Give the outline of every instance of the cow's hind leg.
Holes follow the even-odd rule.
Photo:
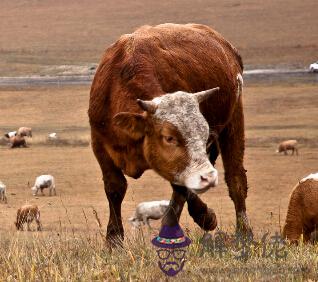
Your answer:
[[[246,214],[246,200],[248,187],[247,186],[246,170],[244,169],[243,162],[245,146],[244,133],[244,119],[241,99],[237,105],[232,117],[231,121],[224,130],[220,134],[219,142],[225,173],[225,180],[229,189],[229,194],[235,205],[237,225],[237,231],[247,234],[253,234]]]
[[[127,182],[121,170],[115,166],[113,162],[105,150],[101,142],[96,139],[92,138],[92,148],[101,168],[103,176],[104,187],[105,191],[109,204],[109,220],[107,228],[106,239],[110,247],[115,245],[120,244],[124,237],[124,231],[122,223],[121,214],[121,205],[126,192],[127,186]]]

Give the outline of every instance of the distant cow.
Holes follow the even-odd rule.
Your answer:
[[[25,138],[19,135],[18,135],[11,137],[9,140],[9,141],[11,145],[10,149],[11,148],[17,148],[22,147],[26,148],[27,147]]]
[[[277,153],[285,152],[283,153],[286,155],[288,155],[287,151],[290,150],[292,151],[292,154],[293,156],[295,151],[298,156],[298,150],[297,148],[298,144],[297,140],[287,140],[280,143],[276,152]]]
[[[18,230],[22,230],[23,232],[23,226],[26,222],[27,224],[27,230],[30,231],[30,225],[34,219],[37,225],[37,230],[40,231],[42,230],[42,226],[40,220],[40,213],[39,209],[37,205],[33,205],[27,204],[17,210],[17,216],[15,224],[17,229]]]
[[[20,127],[17,132],[17,136],[18,135],[25,137],[25,136],[28,137],[32,137],[32,129],[27,127]]]
[[[157,201],[143,202],[138,204],[136,208],[135,213],[133,217],[129,218],[129,220],[134,227],[138,227],[141,223],[146,224],[151,228],[149,221],[149,219],[157,220],[161,218],[164,214],[168,208],[169,206],[170,201],[168,200],[160,200],[162,201]]]
[[[316,174],[311,174],[301,180],[293,189],[290,198],[286,219],[283,231],[283,236],[293,243],[296,243],[300,238],[302,233],[305,243],[311,239],[311,233],[317,230],[318,224],[318,173],[314,173]]]
[[[0,180],[0,201],[5,202],[3,203],[7,203],[6,190],[6,185],[2,182]]]
[[[88,111],[91,129],[92,147],[103,174],[104,187],[110,207],[110,216],[107,231],[107,241],[111,243],[123,238],[124,234],[121,217],[121,204],[126,192],[127,184],[124,174],[137,179],[148,169],[152,169],[171,183],[174,191],[171,200],[171,206],[162,221],[162,225],[176,225],[182,211],[185,201],[187,201],[189,213],[197,224],[205,230],[212,230],[215,226],[215,215],[196,194],[205,192],[218,184],[218,172],[213,166],[219,154],[218,147],[221,151],[225,173],[225,180],[229,187],[229,194],[235,205],[238,232],[251,233],[251,228],[246,214],[247,180],[243,164],[245,144],[243,108],[242,104],[243,66],[241,58],[236,48],[215,31],[207,26],[196,24],[165,24],[156,26],[143,26],[133,33],[124,35],[107,49],[97,70],[91,87],[89,107]]]
[[[51,197],[53,191],[54,195],[56,195],[55,182],[55,180],[53,176],[51,175],[42,175],[37,177],[34,185],[31,189],[33,193],[33,197],[34,195],[35,197],[40,189],[42,195],[44,195],[43,190],[47,188],[49,189],[49,194]]]
[[[3,135],[6,137],[9,138],[13,137],[17,135],[17,131],[12,131],[10,132],[9,132]]]

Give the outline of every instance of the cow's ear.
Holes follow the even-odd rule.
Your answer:
[[[141,138],[145,135],[146,129],[146,118],[144,115],[135,113],[123,112],[119,112],[121,113],[116,114],[113,119],[114,125],[131,137],[133,139],[137,140]]]

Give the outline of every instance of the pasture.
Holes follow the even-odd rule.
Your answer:
[[[2,109],[0,120],[0,128],[1,132],[17,128],[22,123],[33,128],[33,138],[27,140],[30,148],[22,149],[9,149],[4,146],[0,146],[2,164],[0,178],[7,186],[8,204],[1,204],[0,214],[1,218],[0,233],[6,242],[11,241],[12,248],[17,248],[15,252],[22,252],[23,241],[30,236],[39,237],[42,245],[38,246],[40,253],[45,251],[46,238],[51,238],[50,244],[61,244],[57,247],[62,249],[65,242],[56,243],[57,238],[68,238],[80,252],[82,242],[76,240],[89,240],[97,257],[102,252],[100,231],[105,232],[108,215],[108,204],[104,193],[100,170],[89,145],[90,134],[87,116],[87,105],[89,86],[52,87],[34,88],[2,88],[0,92],[0,102]],[[318,149],[317,145],[318,129],[316,121],[318,102],[315,85],[284,84],[282,85],[247,85],[243,93],[245,109],[246,131],[246,146],[245,167],[247,171],[249,186],[247,209],[255,234],[279,231],[284,221],[291,189],[301,178],[316,170],[318,161]],[[132,214],[137,204],[142,201],[152,200],[169,199],[171,192],[169,184],[153,172],[148,170],[139,180],[128,179],[129,186],[123,205],[122,217],[128,237],[132,235],[128,219]],[[223,179],[222,161],[218,158],[216,166],[220,173],[220,185],[202,195],[208,206],[214,209],[217,215],[219,226],[222,230],[234,231],[235,221],[235,211]],[[41,219],[44,231],[38,235],[16,235],[14,224],[17,208],[26,202],[39,205],[41,212]],[[41,196],[33,197],[28,185],[32,186],[37,175],[50,173],[56,177],[57,196]],[[275,153],[277,142],[287,138],[297,138],[300,143],[299,156],[284,156]],[[57,132],[61,138],[72,141],[72,145],[66,144],[51,145],[45,141],[48,132]],[[202,235],[185,210],[181,219],[181,225],[195,233],[198,238]],[[143,256],[148,256],[151,249],[147,239]],[[102,229],[97,225],[93,210],[95,210],[102,224]],[[149,239],[153,233],[144,228],[145,237]],[[111,255],[110,261],[124,259]],[[151,268],[155,268],[149,261],[143,266],[146,270],[148,262]],[[31,275],[26,268],[22,275]],[[82,251],[89,250],[85,242]],[[211,261],[201,267],[210,267]],[[140,274],[136,269],[136,276],[130,276],[138,278]],[[13,107],[23,109],[14,112]],[[134,260],[138,261],[138,255],[134,254]],[[158,228],[159,222],[151,224]],[[59,275],[63,275],[60,270],[56,270]],[[8,234],[12,234],[12,239],[8,238]],[[100,271],[107,271],[101,266]],[[12,240],[18,240],[17,245]],[[118,267],[114,261],[114,268]],[[197,263],[195,258],[192,263]]]
[[[170,184],[152,171],[148,171],[138,180],[128,179],[128,188],[122,207],[122,214],[126,237],[123,248],[115,249],[111,254],[105,247],[104,237],[109,213],[108,204],[103,187],[101,171],[90,147],[90,131],[87,114],[90,85],[56,86],[0,86],[0,135],[23,126],[33,127],[33,139],[27,138],[28,148],[12,149],[0,143],[0,180],[6,184],[8,203],[0,203],[0,281],[169,281],[158,267],[156,254],[150,241],[159,231],[160,221],[150,223],[156,229],[149,231],[145,226],[139,234],[133,232],[128,221],[139,202],[171,198]],[[238,1],[194,0],[176,1],[107,1],[103,0],[89,1],[34,0],[22,1],[3,0],[0,4],[0,77],[39,75],[74,75],[92,73],[104,50],[122,34],[131,32],[141,25],[170,22],[181,23],[195,22],[212,26],[239,49],[246,69],[304,69],[317,58],[318,42],[317,0],[295,1]],[[298,181],[318,169],[318,106],[317,77],[313,75],[309,84],[290,79],[247,82],[243,89],[246,143],[245,163],[249,187],[247,202],[247,211],[256,240],[260,241],[265,232],[280,232],[284,224],[290,192]],[[247,262],[234,259],[232,250],[226,250],[222,258],[203,252],[200,239],[204,233],[194,224],[185,207],[180,221],[182,228],[193,241],[188,251],[188,259],[183,270],[177,277],[177,281],[279,281],[284,280],[313,281],[318,279],[318,245],[302,245],[290,247],[286,259],[264,258],[259,255],[260,248],[253,249]],[[216,212],[219,228],[233,234],[235,228],[235,210],[224,181],[222,162],[220,156],[215,164],[220,174],[219,185],[200,196]],[[36,204],[40,207],[43,232],[17,232],[14,225],[17,209],[25,203]],[[45,196],[32,196],[31,188],[37,176],[48,173],[55,177],[57,196],[48,197],[48,189],[44,190]],[[275,153],[278,143],[287,139],[297,139],[299,143],[299,156],[287,156]],[[61,140],[50,143],[47,138],[50,132],[56,132]]]
[[[2,106],[0,121],[1,132],[16,128],[22,123],[33,128],[33,138],[27,140],[30,147],[26,149],[9,149],[4,146],[0,147],[1,157],[6,163],[1,169],[0,178],[7,186],[9,205],[0,211],[3,219],[0,230],[9,230],[13,228],[12,223],[16,208],[27,201],[38,204],[43,212],[43,224],[45,230],[55,230],[59,225],[59,217],[64,222],[66,217],[64,204],[68,211],[68,216],[77,230],[85,230],[82,208],[89,217],[92,206],[97,210],[103,223],[106,223],[108,208],[107,201],[103,188],[100,169],[89,145],[90,133],[87,115],[88,86],[62,87],[54,87],[44,88],[2,89],[0,93],[0,102]],[[253,85],[245,87],[243,96],[245,109],[246,133],[246,146],[245,167],[247,171],[249,186],[247,207],[254,230],[277,230],[285,217],[289,194],[293,186],[303,177],[316,170],[318,160],[317,147],[318,129],[316,121],[318,102],[315,85],[287,85],[257,86]],[[147,171],[139,180],[128,178],[129,186],[123,205],[123,216],[125,224],[139,201],[169,199],[171,191],[169,184],[152,171]],[[234,208],[223,179],[222,158],[218,158],[216,166],[220,173],[220,185],[201,196],[217,213],[219,224],[223,227],[228,227],[235,223]],[[31,191],[27,186],[28,182],[33,185],[36,177],[41,174],[52,174],[56,179],[56,186],[58,197],[32,197]],[[275,153],[276,147],[280,140],[296,138],[300,143],[299,156],[285,156]],[[74,144],[54,146],[44,142],[48,132],[57,132],[61,138],[72,140]],[[183,213],[182,224],[193,226],[192,219]],[[23,111],[12,111],[13,104],[15,108],[23,108]]]

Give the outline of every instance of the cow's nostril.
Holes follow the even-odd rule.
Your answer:
[[[215,172],[213,171],[208,173],[207,173],[203,175],[201,175],[201,181],[213,182],[215,179]]]
[[[204,181],[208,181],[208,177],[206,176],[202,176],[201,174],[201,180]]]

